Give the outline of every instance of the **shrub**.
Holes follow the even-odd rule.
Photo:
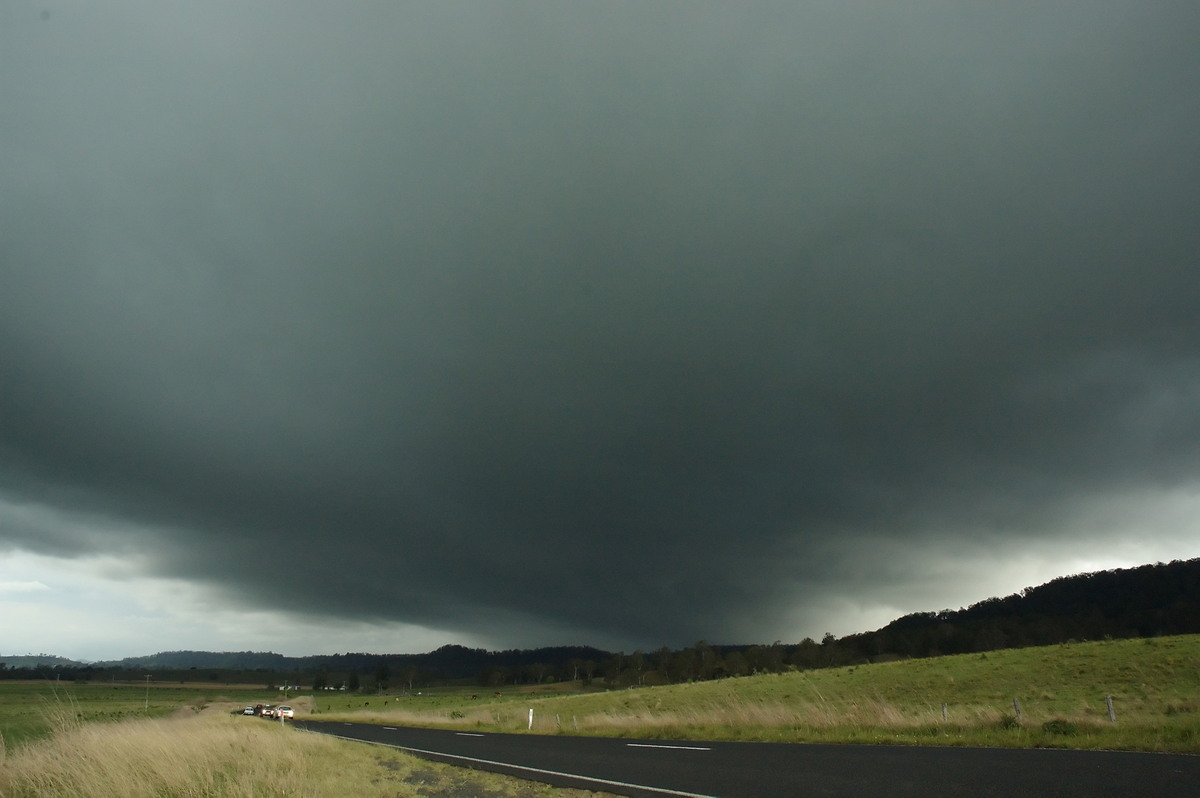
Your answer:
[[[1074,736],[1078,734],[1078,727],[1073,723],[1063,719],[1053,719],[1042,724],[1042,730],[1046,733],[1065,736]]]
[[[999,728],[1007,730],[1019,729],[1023,727],[1020,720],[1015,714],[1003,714],[997,724]]]

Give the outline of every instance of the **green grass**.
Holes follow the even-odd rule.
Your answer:
[[[47,682],[20,682],[0,681],[0,734],[10,748],[51,734],[55,725],[60,725],[64,714],[86,722],[162,717],[178,712],[182,709],[198,712],[214,702],[250,704],[283,702],[278,692],[261,689],[191,686],[165,686],[138,684],[82,684]]]
[[[317,710],[324,716],[488,730],[526,731],[530,707],[534,710],[534,732],[701,739],[1099,748],[1200,753],[1200,635],[1165,638],[1082,643],[635,689],[570,695],[506,694],[497,698],[488,693],[474,700],[458,691],[434,691],[433,695],[318,698]],[[1105,697],[1112,695],[1117,721],[1109,721]],[[1013,700],[1018,700],[1021,714],[1018,719]]]

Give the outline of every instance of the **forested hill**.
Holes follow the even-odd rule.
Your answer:
[[[904,656],[928,656],[1060,643],[1069,641],[1200,633],[1200,558],[1062,577],[1003,598],[990,598],[963,609],[905,615],[877,631],[847,636],[838,643],[867,657],[888,653]]]

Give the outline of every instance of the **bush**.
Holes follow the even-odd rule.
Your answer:
[[[1063,719],[1054,719],[1042,724],[1041,728],[1046,733],[1065,736],[1074,736],[1078,734],[1078,727],[1073,723]]]
[[[1020,729],[1022,726],[1020,719],[1013,714],[1005,714],[1000,719],[997,724],[999,728],[1006,730]]]

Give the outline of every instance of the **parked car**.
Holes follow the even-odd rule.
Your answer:
[[[274,714],[274,718],[281,718],[294,719],[294,712],[291,706],[285,705],[281,705],[276,708]]]

